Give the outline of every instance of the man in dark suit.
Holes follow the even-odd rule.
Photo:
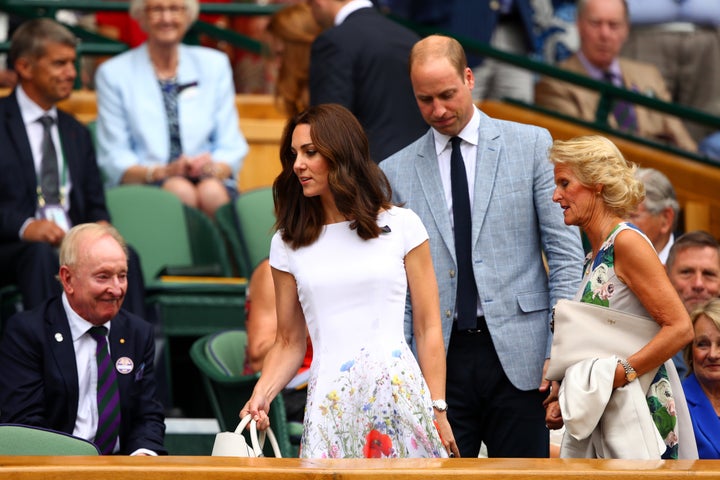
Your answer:
[[[0,285],[17,284],[22,295],[25,309],[33,308],[61,290],[55,276],[58,266],[57,249],[67,229],[75,224],[89,222],[110,222],[90,132],[71,116],[57,109],[55,104],[71,95],[76,75],[76,38],[66,28],[49,19],[37,19],[26,22],[17,29],[12,38],[10,60],[19,78],[19,84],[8,97],[0,99],[0,169],[3,173],[0,177]],[[133,253],[130,258],[131,284],[126,309],[138,314],[144,314],[144,286],[137,256]],[[43,160],[50,149],[55,165],[54,174],[46,174]],[[49,138],[41,121],[44,116],[49,118]],[[54,175],[54,184],[46,181]]]
[[[156,396],[154,373],[154,338],[152,325],[140,318],[121,309],[127,286],[127,256],[123,239],[115,229],[105,224],[87,223],[73,227],[65,236],[61,246],[59,275],[64,291],[62,296],[49,299],[33,310],[18,313],[8,320],[0,346],[0,422],[27,424],[62,431],[94,442],[105,454],[148,455],[166,454],[163,444],[165,426],[162,407]],[[104,328],[101,339],[95,339],[95,327]],[[107,404],[103,395],[106,390],[113,393]],[[103,348],[105,363],[98,363]]]
[[[427,128],[417,107],[408,76],[408,58],[410,50],[419,37],[413,32],[386,18],[377,11],[369,0],[309,0],[316,21],[326,30],[316,38],[312,45],[309,80],[311,104],[338,103],[348,108],[358,119],[365,130],[369,140],[371,157],[375,162],[379,162],[421,136]]]

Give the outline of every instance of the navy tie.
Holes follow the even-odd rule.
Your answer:
[[[454,137],[450,140],[452,145],[451,162],[451,184],[453,208],[455,247],[457,263],[457,291],[456,306],[458,329],[477,329],[477,300],[478,294],[472,267],[472,258],[471,235],[472,237],[470,198],[466,172],[460,146],[462,140],[458,137]]]
[[[107,340],[107,328],[102,325],[90,328],[89,333],[97,342],[96,352],[97,370],[97,397],[98,423],[95,442],[101,453],[107,455],[112,454],[119,435],[121,417],[120,412],[120,400],[115,370],[109,351]]]

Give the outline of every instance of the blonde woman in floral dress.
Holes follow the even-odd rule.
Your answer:
[[[261,429],[269,426],[268,409],[273,398],[282,390],[297,370],[305,354],[306,326],[313,344],[313,354],[300,456],[306,458],[409,457],[443,457],[459,454],[443,407],[445,392],[445,355],[441,327],[438,295],[426,230],[415,212],[390,205],[391,189],[382,171],[370,160],[367,139],[359,123],[347,109],[338,105],[328,104],[309,108],[289,121],[280,146],[282,171],[273,185],[278,230],[271,244],[270,258],[276,295],[278,326],[276,341],[264,360],[262,374],[251,397],[239,414],[252,414]],[[417,362],[404,338],[404,312],[408,289],[411,297],[418,348]]]
[[[621,388],[640,375],[659,367],[646,396],[650,414],[666,447],[663,458],[677,458],[683,438],[679,437],[675,401],[683,392],[679,384],[671,388],[668,371],[675,368],[668,359],[692,340],[692,328],[688,314],[671,283],[649,239],[635,226],[622,220],[644,199],[644,187],[634,177],[636,166],[626,161],[615,145],[605,137],[587,136],[565,141],[556,141],[550,151],[550,160],[554,164],[556,188],[552,199],[562,207],[566,224],[579,226],[585,232],[592,248],[586,259],[583,281],[575,299],[581,301],[653,318],[662,328],[642,349],[617,363],[612,388]],[[563,424],[558,402],[550,402],[546,409],[546,421],[551,428],[560,428]]]

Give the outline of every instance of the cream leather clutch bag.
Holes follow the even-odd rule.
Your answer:
[[[652,318],[623,312],[605,307],[561,298],[553,308],[553,319],[551,327],[553,331],[553,340],[549,365],[546,374],[547,379],[560,381],[564,378],[566,369],[577,362],[590,358],[602,358],[614,355],[625,359],[645,346],[661,328]]]

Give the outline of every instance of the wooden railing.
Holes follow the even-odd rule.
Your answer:
[[[640,480],[676,480],[680,478],[720,478],[720,461],[649,461],[566,459],[380,459],[339,460],[325,459],[320,460],[208,457],[131,457],[123,456],[85,457],[48,457],[28,456],[10,457],[0,457],[0,477],[18,480],[136,480],[141,477],[156,480],[221,480],[242,479],[265,480],[325,479],[372,480],[378,479],[415,480],[475,478],[499,480],[571,480],[592,479],[615,480],[625,479]]]

